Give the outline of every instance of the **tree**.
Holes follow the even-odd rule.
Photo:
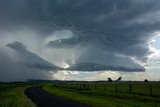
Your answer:
[[[150,82],[146,79],[143,81],[146,83]]]
[[[107,81],[110,82],[112,82],[112,79],[109,77]]]
[[[116,81],[118,82],[122,80],[122,76],[120,76]]]

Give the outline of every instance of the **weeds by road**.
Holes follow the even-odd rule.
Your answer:
[[[29,87],[33,85],[28,85],[20,83],[1,83],[0,86],[0,107],[36,107],[34,103],[29,99],[28,99],[24,93],[24,90]]]

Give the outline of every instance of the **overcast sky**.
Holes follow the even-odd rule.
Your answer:
[[[30,79],[45,79],[90,80],[104,80],[108,77],[116,78],[122,75],[124,80],[143,80],[146,78],[150,80],[159,80],[160,78],[159,68],[160,60],[160,1],[156,0],[78,0],[5,0],[0,0],[0,81],[14,81]]]

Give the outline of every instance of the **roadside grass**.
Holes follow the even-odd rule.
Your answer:
[[[36,105],[29,99],[27,97],[24,93],[24,90],[29,87],[33,85],[31,85],[20,83],[1,83],[0,86],[0,107],[36,107]]]
[[[69,88],[56,86],[53,84],[48,84],[43,87],[44,89],[45,90],[50,93],[59,96],[61,96],[67,99],[79,102],[85,104],[86,104],[92,107],[160,107],[160,100],[159,96],[157,97],[150,96],[144,92],[142,92],[142,94],[135,93],[131,93],[123,92],[122,93],[108,92],[107,89],[104,93],[103,89],[99,90],[87,90],[79,89],[73,85],[75,87]],[[115,88],[111,84],[109,88]],[[102,86],[97,86],[97,88],[102,88]],[[142,89],[141,91],[146,91],[146,89]],[[139,85],[140,84],[136,85],[139,86]]]

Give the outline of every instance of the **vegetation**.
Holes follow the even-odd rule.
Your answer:
[[[91,106],[94,107],[160,107],[160,84],[156,82],[145,83],[143,82],[106,82],[108,83],[102,82],[90,83],[86,83],[78,82],[80,83],[74,82],[56,82],[58,83],[53,83],[45,86],[44,89],[45,90],[53,94],[58,96],[62,96],[68,99],[74,100]]]
[[[160,83],[156,82],[73,82],[69,81],[71,82],[64,81],[66,82],[54,81],[56,82],[50,82],[46,83],[46,82],[42,83],[38,82],[30,83],[15,83],[0,83],[0,107],[36,107],[34,103],[29,99],[28,99],[24,93],[24,90],[29,87],[37,85],[44,85],[43,89],[55,95],[64,97],[67,99],[72,100],[95,107],[160,107]]]
[[[24,90],[29,87],[33,85],[29,84],[26,84],[22,83],[15,82],[17,83],[0,83],[0,107],[36,107],[34,103],[32,103],[32,101],[26,97],[25,93],[24,95]]]

